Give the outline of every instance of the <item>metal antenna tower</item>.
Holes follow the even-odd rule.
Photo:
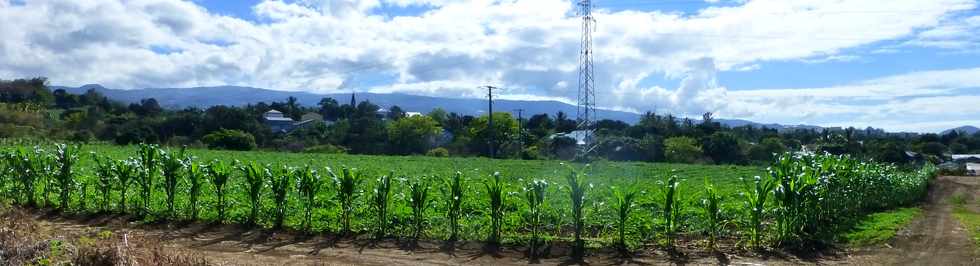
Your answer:
[[[579,10],[579,14],[582,18],[582,26],[581,49],[579,57],[578,94],[577,115],[577,126],[585,145],[580,151],[582,155],[588,154],[594,148],[594,124],[596,120],[595,94],[592,33],[595,29],[595,20],[592,16],[592,4],[590,0],[581,0],[578,2]]]

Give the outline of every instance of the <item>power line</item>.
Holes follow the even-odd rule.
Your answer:
[[[495,135],[495,129],[493,126],[493,90],[497,90],[502,88],[490,85],[486,85],[479,88],[484,88],[487,90],[488,104],[488,129],[490,133],[489,148],[490,154],[490,158],[495,158],[496,148],[497,143]]]

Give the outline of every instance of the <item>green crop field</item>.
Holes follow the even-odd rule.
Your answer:
[[[195,220],[272,227],[280,226],[317,233],[338,233],[353,237],[384,237],[473,240],[515,245],[545,241],[568,241],[590,247],[618,246],[624,249],[651,242],[669,245],[677,235],[698,239],[735,239],[747,245],[780,244],[817,237],[833,227],[835,221],[912,203],[924,195],[926,181],[933,173],[932,167],[906,174],[891,166],[864,162],[845,157],[825,155],[784,155],[768,170],[758,167],[609,162],[596,162],[588,165],[548,161],[496,160],[481,158],[442,158],[411,156],[382,156],[195,150],[159,149],[154,146],[127,146],[90,145],[75,148],[71,146],[21,147],[4,147],[0,191],[8,201],[75,212],[125,212],[145,220]],[[215,180],[228,179],[224,186],[216,186]],[[224,218],[218,212],[225,205]]]

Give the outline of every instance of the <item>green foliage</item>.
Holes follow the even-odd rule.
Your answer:
[[[437,147],[426,152],[426,156],[435,157],[449,157],[449,151],[446,149],[441,147]]]
[[[409,200],[412,211],[414,227],[413,239],[417,239],[423,235],[426,222],[425,218],[425,214],[428,204],[429,197],[428,196],[429,187],[425,180],[426,178],[422,177],[419,181],[415,182],[410,185],[410,192],[411,196]]]
[[[113,168],[115,177],[117,178],[120,191],[119,212],[126,212],[126,204],[127,192],[130,184],[136,179],[135,175],[138,168],[138,162],[133,158],[128,158],[130,159],[116,161],[115,165]]]
[[[254,162],[253,162],[240,165],[239,168],[243,173],[246,182],[244,183],[248,198],[251,207],[247,222],[251,225],[257,225],[257,217],[261,207],[261,192],[267,180],[272,178],[272,174],[268,167],[262,166]]]
[[[373,204],[377,217],[375,234],[377,238],[381,238],[385,236],[387,227],[389,226],[388,221],[388,208],[391,197],[390,198],[391,184],[391,179],[394,175],[394,171],[389,174],[384,175],[377,179],[374,191],[373,200]]]
[[[207,173],[212,184],[213,184],[217,201],[218,222],[222,222],[225,221],[226,209],[226,194],[225,187],[229,180],[232,174],[232,167],[220,160],[213,160],[207,167]]]
[[[528,208],[528,225],[531,231],[531,240],[529,246],[529,256],[532,260],[536,258],[539,252],[538,249],[540,239],[542,219],[542,212],[541,208],[545,201],[545,195],[548,185],[547,181],[543,180],[534,180],[525,185],[524,190]]]
[[[665,150],[665,155],[668,162],[679,163],[696,163],[701,161],[702,152],[700,147],[695,139],[688,137],[674,137],[666,139],[664,142]]]
[[[866,246],[885,242],[894,237],[898,231],[922,213],[919,208],[898,208],[898,209],[871,214],[858,220],[853,227],[841,236],[843,241],[851,246]]]
[[[96,155],[94,152],[92,156],[95,162],[95,170],[97,178],[97,189],[101,196],[100,211],[107,211],[113,185],[116,180],[114,174],[114,164],[111,158]]]
[[[492,181],[485,183],[487,194],[487,198],[489,205],[489,214],[491,221],[487,242],[492,245],[499,245],[501,240],[501,229],[503,225],[504,209],[504,186],[500,174],[495,172],[492,176]]]
[[[204,136],[201,140],[212,149],[223,149],[245,151],[256,149],[256,144],[255,137],[251,134],[240,130],[226,129],[222,129]]]
[[[715,242],[720,232],[719,232],[726,222],[722,216],[721,211],[720,204],[723,200],[723,198],[717,191],[707,178],[704,179],[704,198],[702,199],[701,206],[704,212],[704,219],[707,224],[706,229],[705,227],[708,237],[708,249],[714,250],[715,246]]]
[[[462,215],[462,206],[464,198],[463,194],[464,188],[462,173],[458,171],[456,171],[447,182],[448,193],[446,193],[447,213],[446,213],[450,231],[449,241],[454,241],[458,239],[459,229],[459,221]]]
[[[438,136],[442,133],[442,129],[434,119],[428,116],[418,115],[417,116],[407,117],[396,120],[388,125],[388,136],[393,152],[397,154],[420,154],[424,152]]]
[[[716,132],[703,139],[702,144],[704,154],[712,159],[716,164],[743,164],[746,160],[744,153],[739,145],[739,140],[734,134],[727,132]]]
[[[300,197],[304,206],[304,212],[303,227],[306,231],[310,231],[312,226],[312,214],[316,201],[316,196],[320,189],[322,183],[321,178],[317,171],[311,168],[309,165],[292,173],[298,181],[297,189],[300,195]]]
[[[148,144],[140,144],[137,154],[139,161],[138,182],[140,185],[141,198],[143,203],[139,213],[141,215],[148,215],[151,211],[150,201],[152,200],[152,195],[153,181],[157,173],[160,154],[160,150],[156,145]]]
[[[660,188],[663,196],[662,201],[662,221],[664,228],[665,245],[669,248],[673,248],[674,236],[675,232],[679,227],[678,223],[680,215],[684,210],[685,204],[684,199],[678,194],[681,194],[679,190],[680,182],[677,175],[667,172]]]
[[[759,248],[761,244],[763,230],[762,226],[767,198],[775,187],[776,183],[769,179],[764,179],[756,175],[752,186],[744,185],[745,190],[743,194],[745,198],[745,207],[749,214],[750,219],[748,227],[749,227],[750,242],[752,247]]]
[[[189,188],[188,197],[191,220],[195,220],[198,218],[199,210],[199,200],[201,195],[203,180],[206,174],[206,170],[205,166],[188,161],[186,177]]]
[[[282,228],[286,214],[288,192],[290,191],[290,187],[289,187],[294,170],[291,169],[285,166],[280,166],[269,176],[271,185],[270,187],[272,192],[274,205],[273,215],[275,218],[273,225],[274,228]]]
[[[571,205],[574,239],[572,254],[572,258],[580,258],[584,256],[585,248],[585,244],[582,237],[585,227],[584,209],[586,197],[586,191],[591,184],[587,184],[583,172],[587,170],[588,166],[580,172],[569,166],[569,173],[566,178],[570,199]]]
[[[626,241],[627,227],[630,219],[630,215],[633,211],[635,207],[635,202],[638,195],[638,190],[633,186],[626,186],[614,188],[613,193],[614,199],[616,203],[614,207],[617,215],[616,227],[618,232],[617,245],[621,252],[628,252],[628,247]]]
[[[185,149],[183,147],[179,152],[167,151],[160,151],[161,167],[164,179],[164,188],[166,195],[166,201],[168,213],[172,218],[176,215],[175,210],[174,203],[176,196],[178,183],[186,167],[186,164],[190,163],[189,159],[184,158]]]
[[[360,193],[357,189],[357,187],[363,179],[361,173],[355,169],[351,169],[344,167],[340,176],[337,175],[328,168],[327,170],[334,182],[337,193],[337,199],[341,205],[341,215],[340,219],[343,233],[347,234],[351,234],[351,215],[355,209],[354,202]]]
[[[73,165],[77,163],[78,159],[78,147],[64,144],[58,144],[56,152],[56,160],[58,172],[55,176],[56,177],[60,192],[60,201],[59,208],[67,211],[69,202],[71,189],[75,185],[74,174],[72,170]]]

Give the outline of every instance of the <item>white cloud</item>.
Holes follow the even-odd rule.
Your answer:
[[[274,89],[328,92],[381,83],[364,90],[469,97],[482,95],[476,86],[491,83],[509,88],[512,95],[533,95],[542,99],[575,99],[580,22],[572,2],[565,0],[310,0],[293,1],[265,0],[252,8],[259,22],[213,14],[191,2],[174,0],[37,0],[19,4],[0,0],[0,30],[6,37],[0,44],[0,77],[48,76],[53,83],[67,85],[98,83],[114,88],[168,87],[175,86],[244,85]],[[916,92],[896,87],[880,88],[876,84],[913,83],[926,92],[943,93],[952,88],[915,84],[923,77],[834,88],[775,90],[748,92],[727,90],[715,77],[719,71],[751,71],[770,61],[848,61],[856,58],[840,51],[878,42],[912,37],[935,45],[973,39],[962,32],[976,32],[977,18],[957,19],[952,14],[976,7],[974,0],[839,0],[759,0],[731,1],[690,14],[635,11],[611,11],[597,6],[598,29],[595,33],[599,105],[627,110],[658,110],[687,114],[709,111],[756,118],[772,109],[786,109],[786,103],[770,102],[751,104],[730,100],[740,97],[780,98],[808,109],[794,113],[815,117],[847,110],[822,103],[826,98],[859,97],[882,101],[892,99],[881,92],[910,96]],[[381,7],[388,6],[426,6],[426,11],[416,16],[394,16],[376,13]],[[680,83],[676,89],[641,85],[645,79],[660,76]],[[973,82],[963,76],[949,83]]]

